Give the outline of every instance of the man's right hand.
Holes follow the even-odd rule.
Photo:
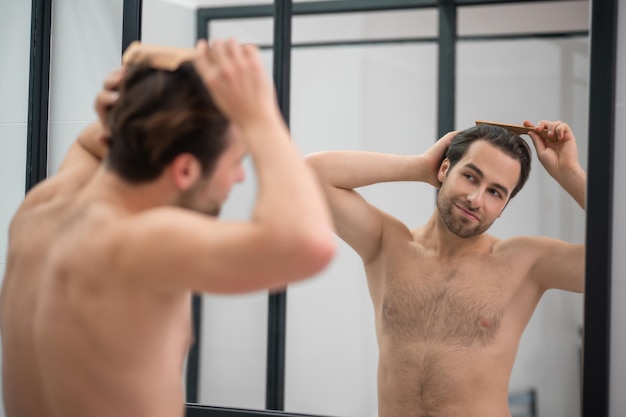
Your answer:
[[[453,139],[460,131],[451,131],[442,137],[423,154],[421,155],[428,167],[428,171],[429,175],[425,179],[425,181],[437,188],[441,188],[441,183],[438,179],[437,175],[440,168],[441,164],[445,158],[445,155],[448,148]]]
[[[104,81],[102,89],[96,97],[95,104],[95,108],[99,121],[101,125],[104,137],[107,138],[111,135],[106,121],[108,112],[113,105],[119,99],[119,89],[123,81],[125,73],[124,68],[122,67],[111,72]]]
[[[214,100],[229,120],[243,128],[262,122],[270,118],[280,117],[273,84],[263,68],[257,48],[252,45],[240,45],[234,38],[227,41],[217,40],[212,41],[210,49],[206,41],[201,39],[197,44],[194,64],[198,73],[211,93]]]

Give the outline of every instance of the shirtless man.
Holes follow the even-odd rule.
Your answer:
[[[318,174],[330,203],[338,233],[362,258],[374,307],[379,351],[378,377],[379,417],[510,417],[508,402],[509,380],[521,335],[543,293],[552,287],[582,293],[584,277],[584,247],[542,237],[522,237],[500,240],[485,233],[527,179],[530,167],[530,148],[519,136],[495,126],[478,126],[459,133],[451,131],[422,155],[412,156],[353,151],[324,152],[310,155],[308,161]],[[541,121],[535,128],[527,121],[540,161],[553,178],[584,208],[586,176],[578,161],[575,137],[566,123]],[[364,186],[389,181],[422,181],[439,188],[436,209],[425,226],[412,230],[392,216],[367,203],[354,189]],[[545,141],[536,133],[547,127],[551,141]]]
[[[1,317],[4,401],[7,417],[180,417],[184,415],[183,365],[191,339],[191,292],[236,293],[279,287],[312,275],[326,266],[335,250],[332,220],[316,178],[295,147],[277,107],[271,81],[265,74],[256,48],[216,40],[209,56],[207,42],[198,43],[193,61],[172,72],[138,66],[110,76],[96,104],[100,114],[114,101],[107,119],[110,130],[109,153],[99,140],[106,132],[98,122],[86,129],[72,146],[58,172],[29,192],[11,223],[7,266],[1,298]],[[241,159],[248,150],[258,173],[258,196],[250,221],[221,222],[214,217],[233,184],[243,179]],[[111,90],[121,82],[118,100]]]

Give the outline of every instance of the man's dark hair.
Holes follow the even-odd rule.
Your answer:
[[[530,172],[531,162],[531,151],[529,145],[519,136],[508,130],[488,124],[481,124],[458,133],[452,141],[445,155],[450,161],[450,169],[452,169],[456,164],[465,154],[470,145],[478,140],[483,140],[498,148],[508,155],[520,162],[521,170],[519,179],[516,187],[512,190],[510,198],[512,198],[521,190],[528,178]]]
[[[202,166],[204,175],[210,175],[218,158],[227,146],[226,132],[230,123],[215,104],[191,63],[185,63],[174,71],[166,71],[152,68],[145,64],[136,65],[128,68],[120,92],[120,97],[108,113],[107,122],[111,133],[109,154],[106,161],[107,167],[127,181],[137,183],[155,180],[175,157],[183,153],[189,153],[196,157]]]

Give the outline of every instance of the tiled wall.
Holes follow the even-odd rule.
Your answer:
[[[11,2],[7,0],[0,0],[0,75],[0,144],[0,284],[4,273],[6,260],[8,229],[11,218],[24,196],[25,183],[28,101],[29,76],[31,3],[27,1]],[[0,417],[4,417],[4,409],[0,402]]]

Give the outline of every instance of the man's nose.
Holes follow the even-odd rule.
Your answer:
[[[484,193],[485,191],[481,189],[477,189],[472,192],[473,193],[468,194],[467,199],[470,204],[471,209],[476,209],[481,208],[483,203]]]

